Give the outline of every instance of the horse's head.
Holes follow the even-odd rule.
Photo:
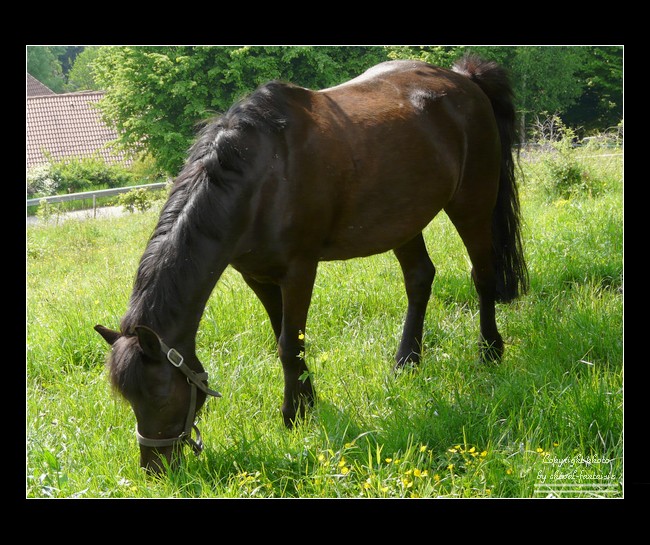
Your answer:
[[[207,387],[207,375],[195,354],[182,354],[175,349],[167,346],[154,331],[144,326],[136,326],[133,334],[129,336],[98,325],[94,329],[111,345],[112,350],[107,363],[112,384],[130,404],[136,416],[136,434],[140,447],[140,465],[148,471],[155,474],[163,473],[166,464],[172,468],[177,465],[184,444],[189,444],[197,455],[202,451],[201,435],[194,423],[198,411],[204,403],[207,395],[220,396],[218,392]],[[196,435],[196,439],[192,439],[192,430]]]

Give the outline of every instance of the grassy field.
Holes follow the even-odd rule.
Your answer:
[[[27,228],[26,491],[27,498],[418,498],[621,497],[623,457],[623,231],[622,156],[580,157],[577,151],[571,161],[580,168],[580,181],[568,189],[553,182],[548,156],[524,156],[521,195],[525,224],[524,235],[531,278],[531,292],[512,305],[498,305],[497,320],[507,346],[504,360],[496,367],[478,362],[478,310],[468,259],[459,237],[443,213],[424,231],[431,256],[438,271],[425,323],[424,357],[419,369],[395,374],[391,370],[407,304],[399,265],[392,254],[320,265],[306,333],[307,362],[314,376],[319,402],[303,425],[289,432],[281,419],[282,371],[264,309],[235,271],[228,269],[209,300],[197,338],[198,354],[223,398],[209,400],[198,421],[206,448],[198,459],[188,450],[179,470],[162,479],[148,478],[139,467],[133,411],[111,392],[104,367],[107,345],[92,328],[97,323],[116,329],[125,310],[139,259],[157,218],[156,210],[117,218],[73,220]]]

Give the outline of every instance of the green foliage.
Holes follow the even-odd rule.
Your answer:
[[[119,194],[116,198],[116,203],[120,206],[122,206],[131,213],[136,211],[143,212],[149,209],[159,198],[158,196],[145,188],[138,188],[125,193]]]
[[[100,158],[82,158],[53,162],[33,168],[27,174],[27,194],[29,198],[65,193],[75,193],[107,188],[128,186],[133,182],[134,176],[129,168],[119,165],[110,165]]]
[[[56,93],[72,92],[78,89],[77,85],[73,82],[69,82],[68,77],[75,59],[85,48],[82,46],[27,46],[27,72]]]
[[[574,130],[566,126],[557,115],[550,117],[544,125],[549,127],[549,136],[540,133],[539,143],[543,145],[548,144],[554,153],[547,153],[543,160],[543,164],[547,172],[545,179],[545,188],[552,197],[569,198],[572,194],[585,191],[587,187],[586,181],[587,177],[580,164],[576,159],[574,145],[576,138]]]
[[[100,47],[85,47],[75,58],[67,77],[68,82],[67,87],[70,91],[93,90],[103,90],[95,81],[93,71],[92,64],[100,52]]]
[[[590,137],[585,145],[581,145],[575,130],[567,126],[557,114],[536,121],[534,133],[536,144],[547,151],[541,160],[542,172],[537,177],[537,181],[551,199],[569,199],[580,194],[599,195],[608,190],[616,183],[616,179],[603,175],[604,170],[596,171],[583,158],[591,153],[597,152],[602,149],[601,145],[604,141],[616,147],[620,141],[617,136],[606,133],[595,137]]]
[[[583,93],[578,102],[566,109],[563,118],[568,124],[583,127],[586,133],[600,132],[611,127],[616,127],[623,118],[623,46],[605,46],[601,47],[587,47],[583,63],[576,73],[576,78],[584,82]]]
[[[188,452],[179,469],[163,479],[150,479],[140,469],[131,406],[112,393],[104,366],[108,346],[92,329],[98,323],[116,328],[127,306],[134,275],[147,240],[157,221],[157,212],[27,227],[26,496],[32,498],[389,498],[431,497],[527,498],[547,495],[622,497],[623,443],[623,240],[622,157],[592,150],[578,159],[594,178],[610,180],[600,193],[575,192],[570,199],[550,198],[539,186],[548,173],[542,162],[550,149],[522,155],[525,180],[521,192],[525,247],[531,276],[531,292],[512,305],[498,305],[497,316],[507,347],[502,364],[488,367],[477,362],[478,305],[464,248],[450,221],[441,213],[423,233],[438,272],[426,315],[423,359],[417,370],[392,373],[392,359],[399,341],[407,301],[400,267],[390,253],[362,259],[320,264],[306,335],[306,358],[315,382],[319,400],[304,422],[289,433],[281,419],[282,374],[273,335],[262,306],[237,272],[228,268],[209,300],[197,335],[197,354],[224,398],[207,402],[198,420],[206,449],[199,458]],[[584,484],[582,492],[565,492],[560,484]],[[612,487],[598,491],[588,485],[611,481]]]
[[[421,46],[417,47],[407,46],[387,46],[387,55],[389,59],[416,59],[436,65],[444,67],[450,68],[456,60],[462,56],[466,49],[458,46]]]
[[[536,114],[545,111],[565,111],[568,106],[572,105],[581,94],[584,87],[584,80],[576,76],[586,59],[586,52],[585,48],[559,46],[557,47],[518,47],[510,65],[511,77],[514,84],[517,98],[517,107],[520,112]]]
[[[59,172],[48,162],[47,164],[39,165],[29,170],[27,174],[27,179],[26,190],[27,198],[42,197],[50,196],[56,194],[62,184],[62,180]]]
[[[57,219],[60,215],[60,209],[56,205],[48,203],[46,199],[44,198],[39,201],[39,205],[37,210],[36,215],[40,221],[45,222],[50,222],[53,218]]]
[[[64,92],[65,82],[61,62],[58,57],[65,52],[65,48],[60,46],[27,46],[27,72],[56,93]]]
[[[133,179],[139,184],[149,184],[163,182],[167,177],[163,171],[158,167],[153,157],[150,155],[142,153],[143,154],[136,155],[129,167],[129,170]]]
[[[587,185],[586,176],[579,163],[575,161],[570,150],[560,150],[557,156],[547,160],[544,163],[548,171],[551,183],[547,185],[547,190],[553,197],[570,198],[574,193],[586,191]]]

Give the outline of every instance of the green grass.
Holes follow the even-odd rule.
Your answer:
[[[31,498],[164,497],[326,497],[330,498],[449,497],[622,496],[622,377],[623,373],[622,250],[622,159],[578,158],[590,184],[568,198],[551,193],[542,161],[527,159],[521,193],[532,291],[512,305],[498,305],[497,320],[507,347],[502,364],[489,367],[478,362],[478,302],[469,275],[469,262],[460,239],[443,213],[425,231],[429,251],[438,271],[426,319],[423,360],[417,371],[391,372],[407,304],[400,269],[392,253],[344,262],[320,264],[306,334],[307,363],[313,373],[319,401],[302,426],[286,431],[281,419],[282,374],[268,319],[260,304],[235,271],[228,269],[209,300],[197,338],[198,354],[223,398],[209,400],[198,421],[206,447],[198,459],[188,450],[179,470],[162,479],[147,478],[139,467],[132,409],[111,392],[104,367],[107,345],[92,328],[97,323],[116,328],[126,308],[139,258],[156,221],[157,212],[36,226],[27,228],[27,445],[26,496]],[[595,492],[594,482],[614,485]]]

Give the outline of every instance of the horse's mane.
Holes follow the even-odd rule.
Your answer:
[[[139,264],[128,311],[122,319],[121,327],[123,334],[131,334],[134,326],[144,323],[155,329],[167,321],[174,320],[175,311],[186,305],[188,280],[197,277],[198,260],[209,260],[211,256],[205,256],[194,250],[198,238],[202,236],[220,240],[227,238],[234,205],[232,195],[236,190],[233,180],[242,180],[227,174],[241,172],[246,164],[255,160],[255,150],[245,145],[248,129],[267,135],[281,132],[287,125],[287,104],[284,91],[290,84],[271,82],[260,87],[249,96],[234,104],[226,113],[204,125],[189,152],[187,161],[175,181]]]

